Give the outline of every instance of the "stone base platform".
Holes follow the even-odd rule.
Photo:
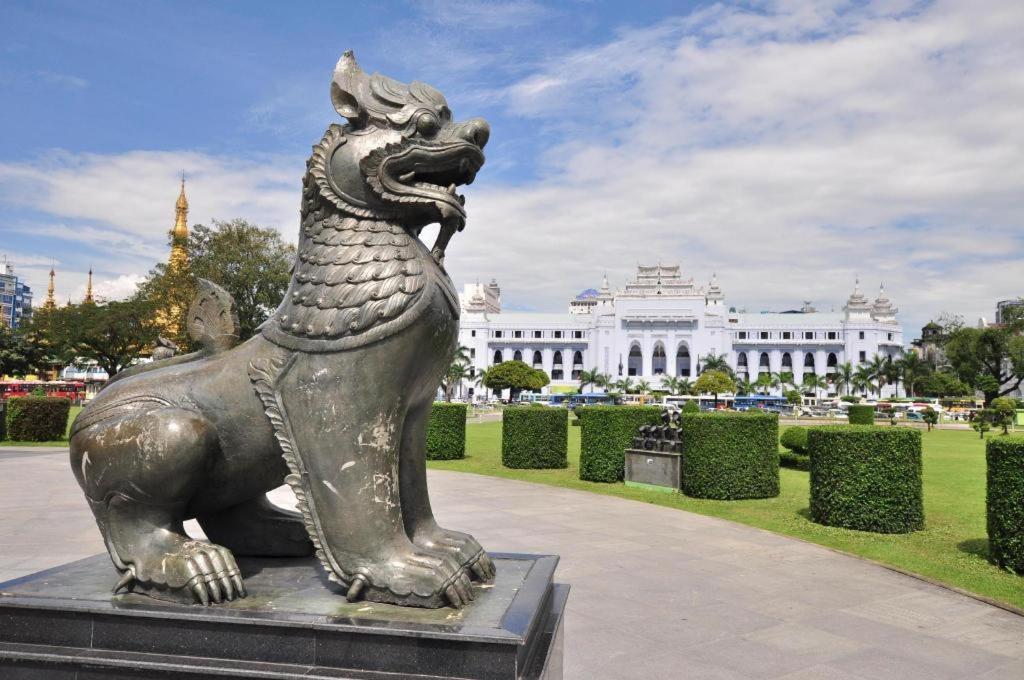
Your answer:
[[[249,596],[242,600],[208,607],[170,604],[135,594],[110,595],[118,576],[106,555],[95,556],[0,584],[0,677],[10,680],[177,678],[321,678],[363,680],[449,678],[480,680],[561,680],[563,619],[569,586],[552,582],[558,557],[518,554],[492,554],[498,570],[492,585],[476,585],[477,599],[463,609],[417,609],[363,602],[349,604],[325,576],[314,558],[292,559],[244,558],[239,561]]]

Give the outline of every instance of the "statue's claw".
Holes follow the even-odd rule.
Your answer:
[[[362,575],[356,575],[353,580],[347,592],[346,596],[347,602],[353,602],[358,599],[366,583],[366,578]]]
[[[477,556],[468,566],[470,570],[480,581],[487,582],[493,580],[496,574],[496,569],[491,559],[487,553],[481,549]]]
[[[122,575],[112,592],[116,595],[122,589],[129,590],[131,585],[135,580],[135,574],[133,565],[129,565]]]

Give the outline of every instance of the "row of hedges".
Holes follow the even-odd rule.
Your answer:
[[[432,406],[426,430],[426,456],[428,460],[449,460],[465,458],[466,429],[467,405],[459,403],[435,402]]]
[[[568,442],[568,409],[542,407],[540,408],[519,408],[507,409],[503,412],[502,439],[502,463],[504,467],[522,469],[541,469],[564,468],[568,466],[567,456]]]
[[[813,521],[826,525],[882,533],[906,533],[922,529],[924,525],[921,448],[921,431],[909,428],[888,428],[860,425],[812,427],[808,431],[808,447],[810,455],[810,511]]]
[[[994,563],[1019,575],[1024,575],[1024,435],[989,439],[986,446],[987,474],[986,507],[990,557]]]
[[[761,412],[747,413],[688,413],[681,416],[681,437],[683,444],[682,473],[682,490],[686,495],[699,498],[726,500],[775,497],[779,495],[778,415]]]
[[[63,398],[35,397],[20,397],[7,400],[3,428],[6,438],[13,441],[58,441],[64,438],[67,430],[71,401]]]
[[[848,421],[850,425],[874,425],[875,406],[870,405],[865,405],[851,404],[848,408]]]
[[[661,422],[661,408],[653,406],[589,406],[580,408],[576,411],[581,427],[581,448],[579,478],[586,481],[603,482],[617,482],[623,480],[624,464],[624,450],[630,447],[638,428],[643,425],[654,425]]]

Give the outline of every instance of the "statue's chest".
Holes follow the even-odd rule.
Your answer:
[[[275,344],[305,351],[333,351],[352,348],[382,339],[412,324],[428,310],[457,319],[459,312],[457,295],[450,279],[418,239],[411,236],[400,226],[378,221],[358,221],[329,218],[319,223],[309,223],[303,231],[291,284],[285,299],[274,316],[263,328],[264,335]]]

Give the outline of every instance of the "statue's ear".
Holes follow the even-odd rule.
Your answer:
[[[335,109],[342,116],[348,119],[353,125],[358,127],[365,123],[367,113],[364,107],[359,104],[359,92],[365,85],[367,77],[356,62],[352,51],[346,51],[339,60],[335,69],[331,85],[331,99]]]

